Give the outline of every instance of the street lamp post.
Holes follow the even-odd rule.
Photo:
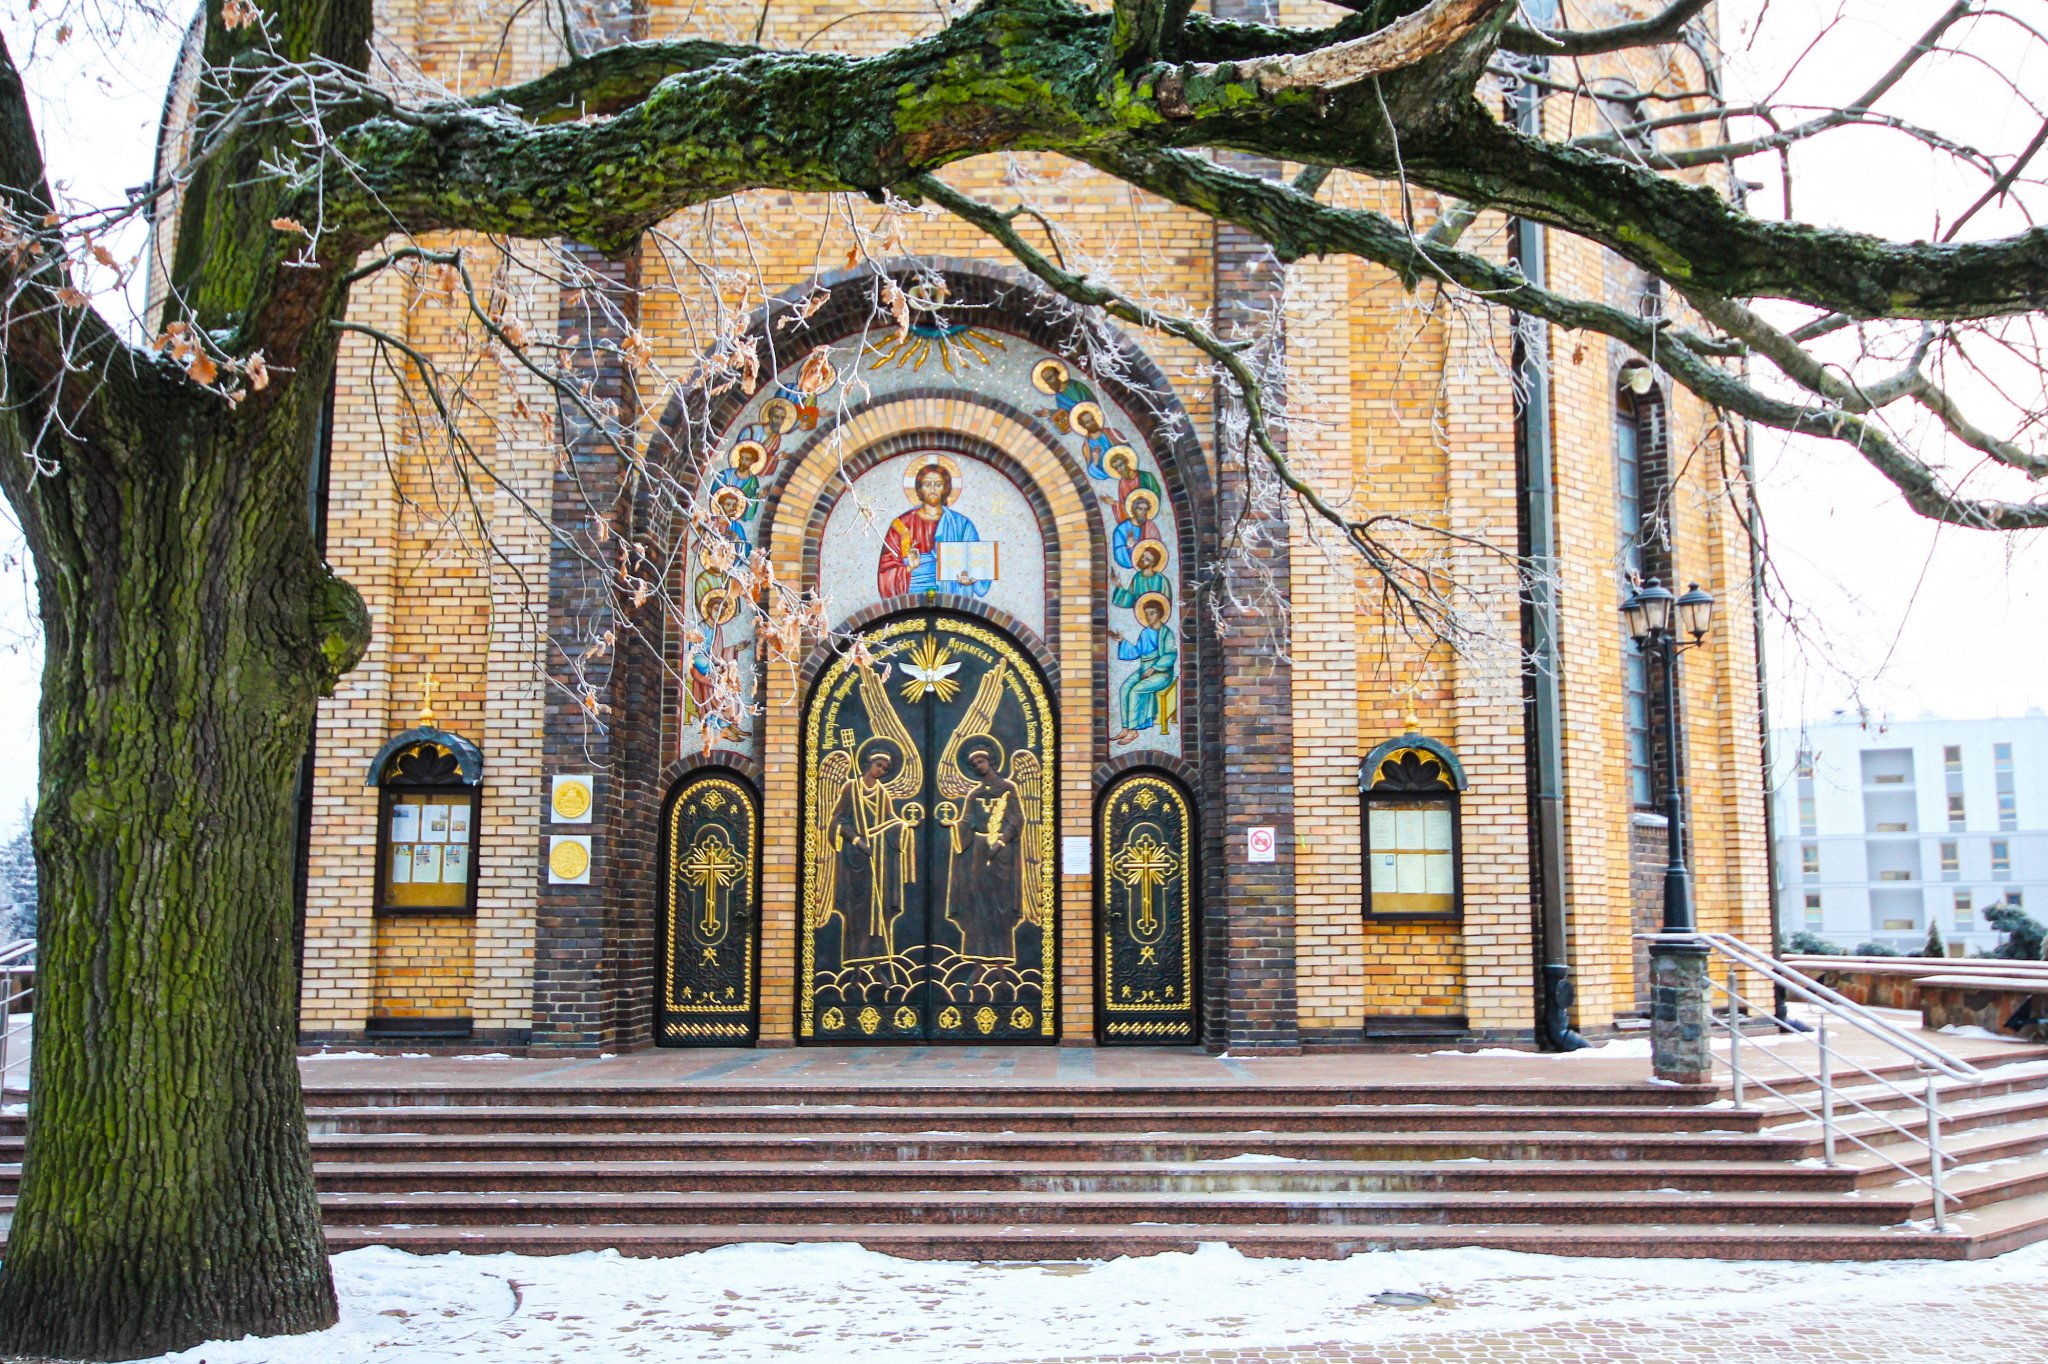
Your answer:
[[[1620,605],[1629,634],[1646,658],[1658,654],[1662,664],[1663,732],[1665,752],[1667,842],[1662,931],[1651,943],[1653,1072],[1661,1079],[1686,1084],[1707,1084],[1711,1079],[1707,946],[1697,935],[1684,852],[1683,795],[1677,714],[1677,656],[1703,642],[1713,623],[1714,598],[1695,583],[1680,597],[1653,581],[1636,590]]]
[[[1712,626],[1715,599],[1695,583],[1679,598],[1653,580],[1630,595],[1620,606],[1632,639],[1647,658],[1653,654],[1661,657],[1666,788],[1664,803],[1667,821],[1667,864],[1664,876],[1663,931],[1668,934],[1692,933],[1696,927],[1691,904],[1689,877],[1684,861],[1682,780],[1677,721],[1677,660],[1680,653],[1699,646]]]

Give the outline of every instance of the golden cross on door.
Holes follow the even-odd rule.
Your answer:
[[[1179,870],[1179,856],[1147,830],[1128,843],[1109,860],[1110,871],[1128,888],[1136,891],[1139,899],[1138,931],[1147,935],[1155,931],[1159,922],[1154,911],[1154,896]]]
[[[744,860],[722,836],[722,831],[714,828],[692,849],[681,865],[682,872],[691,885],[704,896],[704,914],[700,927],[705,938],[715,940],[721,931],[718,901],[719,892],[728,889],[739,880],[745,866]]]

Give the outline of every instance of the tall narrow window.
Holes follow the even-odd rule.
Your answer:
[[[1960,831],[1966,829],[1966,815],[1964,797],[1959,791],[1947,795],[1947,813],[1948,823],[1951,830]]]
[[[2010,843],[2006,840],[1993,840],[1990,845],[1991,871],[1994,876],[2004,877],[2011,874],[2011,862]]]
[[[1965,889],[1958,889],[1953,894],[1952,903],[1954,928],[1960,931],[1973,931],[1976,926],[1975,912],[1972,891]]]
[[[1959,845],[1955,840],[1945,840],[1940,843],[1940,867],[1942,880],[1954,880],[1959,878],[1960,870]]]
[[[1966,813],[1964,793],[1964,778],[1961,745],[1948,745],[1943,748],[1943,765],[1948,824],[1951,830],[1961,830],[1966,828]]]
[[[1454,754],[1442,743],[1411,733],[1378,745],[1366,758],[1359,772],[1367,872],[1365,879],[1365,912],[1372,917],[1453,917],[1461,910],[1459,805],[1466,778]]]
[[[1638,373],[1648,378],[1649,370],[1638,366],[1623,370],[1623,380],[1617,387],[1613,423],[1618,571],[1622,592],[1651,577],[1668,582],[1673,573],[1669,549],[1661,532],[1666,459],[1661,397],[1652,385],[1645,393],[1635,393],[1631,380]],[[1656,705],[1646,656],[1631,643],[1623,641],[1625,742],[1631,800],[1639,807],[1653,807],[1661,796],[1656,733]]]
[[[482,757],[475,744],[445,731],[422,725],[391,740],[370,766],[370,779],[381,789],[375,908],[379,914],[464,914],[475,913]]]
[[[1819,850],[1817,845],[1809,843],[1801,845],[1801,869],[1803,880],[1819,880],[1820,872]]]
[[[2016,830],[2018,826],[2016,800],[2015,776],[2011,743],[1994,744],[1994,768],[1998,821],[2000,830]]]
[[[1809,931],[1818,931],[1822,929],[1824,922],[1822,903],[1822,896],[1816,892],[1809,892],[1804,895],[1804,926]]]

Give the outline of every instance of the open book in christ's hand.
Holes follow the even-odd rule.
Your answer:
[[[940,582],[959,582],[963,572],[970,581],[993,581],[998,578],[999,544],[992,541],[941,542],[937,547],[939,557],[937,575]]]

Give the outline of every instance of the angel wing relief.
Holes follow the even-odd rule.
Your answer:
[[[886,960],[896,956],[895,929],[917,874],[916,836],[925,812],[915,799],[924,783],[922,754],[894,708],[872,662],[863,656],[854,660],[859,673],[856,689],[872,731],[864,740],[850,728],[841,734],[842,744],[820,758],[818,818],[813,840],[817,893],[811,902],[807,928],[817,930],[827,918],[838,918],[841,928],[841,964]]]
[[[949,739],[938,767],[938,786],[944,798],[937,813],[946,830],[945,916],[962,936],[961,956],[987,962],[1017,962],[1017,928],[1043,920],[1037,894],[1042,874],[1042,797],[1038,756],[1023,748],[1009,754],[993,732],[1008,673],[1008,663],[999,663],[984,674],[974,698]]]

